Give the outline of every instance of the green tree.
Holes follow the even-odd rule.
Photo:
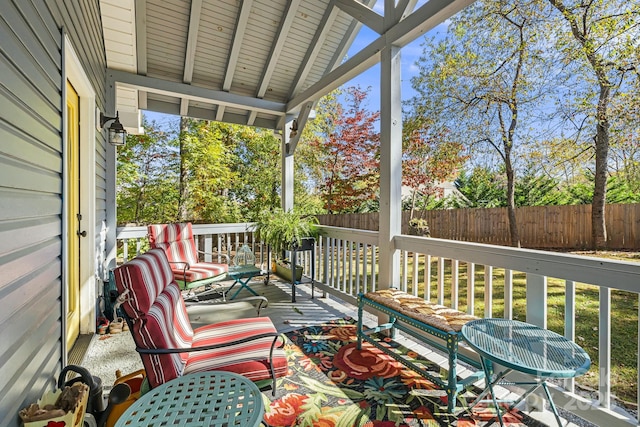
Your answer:
[[[125,146],[118,149],[117,163],[116,202],[118,207],[117,216],[118,224],[132,223],[137,224],[144,224],[152,222],[167,222],[176,219],[178,194],[177,182],[179,166],[179,156],[174,137],[175,132],[162,130],[158,123],[144,120],[143,125],[145,133],[141,135],[128,135]]]
[[[538,17],[534,15],[530,2],[515,0],[475,2],[452,18],[446,35],[441,41],[427,40],[424,45],[424,55],[417,61],[421,73],[411,81],[418,94],[412,101],[415,116],[430,116],[435,126],[456,132],[453,138],[475,145],[474,152],[478,155],[480,144],[490,147],[503,164],[506,178],[506,204],[508,211],[511,244],[516,247],[520,244],[515,212],[515,161],[519,141],[527,140],[531,123],[523,122],[528,110],[539,103],[544,93],[542,89],[547,69],[540,62],[542,46],[539,39],[536,24]]]
[[[584,1],[580,0],[548,0],[552,7],[559,11],[564,25],[550,25],[557,49],[564,54],[565,61],[572,63],[575,71],[581,71],[578,78],[585,80],[584,91],[573,97],[574,107],[571,111],[572,117],[582,114],[585,118],[579,128],[581,132],[584,126],[595,126],[595,131],[592,135],[595,160],[594,187],[592,205],[592,232],[595,250],[606,248],[607,240],[605,220],[605,210],[611,130],[611,125],[613,118],[611,106],[614,98],[624,96],[629,78],[638,80],[638,71],[640,64],[637,41],[640,34],[640,5],[637,1],[599,0]]]
[[[485,167],[475,167],[470,173],[465,170],[461,171],[454,183],[456,187],[467,199],[470,207],[492,208],[506,206],[503,174],[491,170]]]
[[[235,211],[228,201],[227,195],[229,187],[236,177],[231,168],[235,161],[232,155],[235,142],[235,127],[215,122],[189,119],[186,129],[181,132],[181,156],[184,170],[182,174],[188,197],[184,202],[187,206],[188,218],[183,218],[191,221],[204,222],[233,222],[236,218]]]
[[[403,125],[403,148],[402,167],[403,171],[402,180],[403,186],[411,190],[410,207],[410,219],[413,219],[415,211],[420,199],[423,199],[423,205],[427,205],[430,199],[442,199],[442,191],[436,184],[450,180],[469,157],[463,154],[465,145],[457,141],[450,140],[447,136],[450,132],[442,133],[435,133],[429,119],[423,116],[413,116],[405,119]]]

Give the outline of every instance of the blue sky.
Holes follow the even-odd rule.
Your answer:
[[[410,99],[415,93],[411,86],[411,78],[418,74],[418,69],[415,63],[422,53],[422,49],[421,45],[425,39],[423,35],[409,44],[403,47],[401,51],[402,85],[401,89],[403,101]],[[380,65],[377,64],[344,85],[346,87],[359,85],[363,89],[370,87],[369,97],[366,107],[370,110],[375,111],[379,111],[380,107],[380,85],[379,81],[380,71]],[[363,25],[347,55],[350,56],[359,51],[378,38],[379,35]],[[442,24],[427,33],[427,37],[436,34],[443,34],[446,30],[446,24]],[[377,0],[373,10],[379,14],[384,16],[384,0]],[[416,9],[427,3],[427,0],[418,0]]]

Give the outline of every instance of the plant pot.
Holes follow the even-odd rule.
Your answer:
[[[275,273],[280,277],[290,282],[292,281],[292,271],[290,262],[282,261],[276,261],[276,269]],[[295,270],[295,277],[296,277],[295,281],[298,282],[301,280],[303,267],[299,265],[296,265]]]

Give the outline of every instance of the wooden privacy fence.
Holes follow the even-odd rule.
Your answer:
[[[522,247],[532,248],[583,249],[592,249],[591,220],[591,205],[571,205],[567,206],[541,206],[516,208],[516,214]],[[510,246],[507,208],[475,208],[468,209],[433,210],[417,212],[414,216],[426,219],[429,225],[432,237],[455,240]],[[606,206],[605,214],[607,231],[608,248],[622,250],[640,250],[640,204],[611,204]],[[319,224],[369,230],[379,230],[379,218],[378,213],[360,214],[318,215]],[[403,234],[409,234],[409,212],[403,212]]]

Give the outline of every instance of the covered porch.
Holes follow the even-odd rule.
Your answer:
[[[571,340],[579,340],[575,332],[577,322],[583,321],[576,297],[587,284],[593,286],[599,293],[599,319],[596,328],[600,345],[597,352],[598,365],[588,374],[597,377],[597,390],[577,386],[574,380],[553,383],[552,393],[558,406],[596,425],[627,425],[636,423],[634,415],[621,406],[612,394],[611,365],[611,341],[628,339],[616,335],[611,326],[611,291],[633,291],[639,277],[638,266],[632,263],[565,254],[401,235],[394,237],[400,252],[400,279],[397,286],[405,292],[481,317],[514,318],[514,312],[522,313],[524,308],[514,309],[517,304],[524,304],[525,318],[518,319],[543,327],[560,322],[563,330],[555,330]],[[253,285],[269,298],[270,306],[264,313],[272,318],[281,332],[345,316],[357,317],[356,300],[358,293],[380,289],[378,232],[322,226],[322,237],[317,241],[316,258],[304,257],[302,263],[308,275],[312,262],[316,267],[316,295],[323,293],[330,297],[311,300],[308,285],[298,286],[299,297],[295,305],[290,299],[291,286],[279,280],[275,286]],[[219,248],[230,251],[242,243],[250,245],[257,254],[264,253],[258,240],[254,239],[250,224],[194,225],[194,232],[200,235],[203,249]],[[118,248],[123,260],[132,258],[146,243],[146,227],[126,227],[118,229]],[[547,286],[549,280],[562,280],[564,287],[564,311],[547,304]],[[437,351],[406,336],[408,347],[420,346],[421,354],[432,355],[441,363],[447,363]],[[521,285],[514,285],[514,276],[525,275],[526,301],[514,296],[522,293]],[[256,263],[267,266],[269,261],[258,256]],[[376,317],[367,313],[367,317],[374,325]],[[550,412],[551,418],[546,421],[556,425]]]
[[[611,290],[638,292],[640,268],[632,263],[401,235],[401,48],[469,5],[473,0],[384,0],[376,12],[373,0],[169,0],[27,0],[6,2],[0,12],[3,41],[2,127],[0,229],[2,235],[0,294],[2,302],[0,368],[0,426],[18,426],[18,411],[55,386],[54,380],[67,363],[76,337],[96,332],[97,304],[110,269],[144,249],[147,228],[117,228],[116,183],[117,148],[109,142],[101,116],[117,116],[131,133],[140,132],[140,110],[147,110],[272,129],[282,134],[282,206],[287,209],[293,206],[293,166],[296,144],[316,100],[380,62],[380,147],[380,232],[324,227],[316,258],[304,264],[316,263],[318,289],[340,299],[344,307],[328,315],[351,313],[359,291],[393,287],[470,311],[482,302],[484,318],[499,315],[509,319],[518,300],[514,298],[512,275],[526,274],[526,320],[545,328],[551,318],[561,317],[565,336],[575,340],[577,283],[593,284],[599,291],[599,382],[594,400],[575,396],[573,381],[553,390],[559,405],[599,425],[629,425],[638,422],[613,411],[610,343],[626,339],[611,329]],[[207,247],[252,240],[251,224],[197,225]],[[547,307],[547,282],[551,277],[565,282],[565,311]],[[365,25],[376,34],[374,40],[344,60],[358,30]],[[498,312],[492,272],[504,270],[504,309]],[[474,271],[485,276],[480,294]],[[278,314],[278,300],[274,295],[271,309]]]

